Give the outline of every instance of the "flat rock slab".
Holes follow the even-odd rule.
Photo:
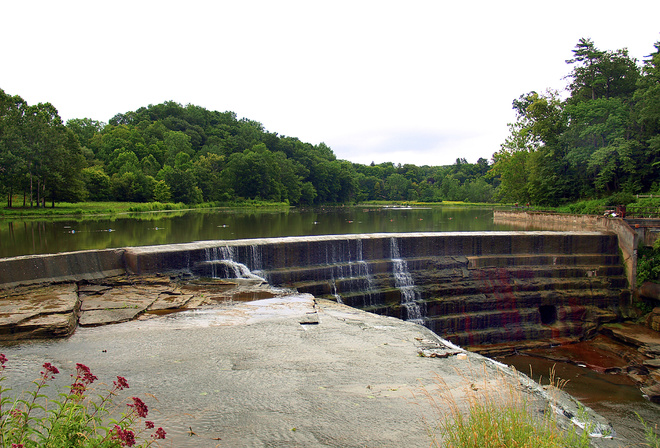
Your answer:
[[[16,313],[27,314],[54,313],[60,313],[72,311],[77,306],[77,288],[76,284],[63,284],[59,285],[51,285],[38,287],[20,288],[11,290],[5,295],[0,296],[0,314]]]
[[[22,338],[60,336],[66,336],[74,330],[79,304],[76,284],[59,284],[46,286],[19,288],[11,290],[0,297],[0,340],[13,340]]]
[[[604,325],[604,329],[608,332],[615,338],[638,347],[655,345],[660,344],[660,332],[655,331],[643,326],[634,324],[625,323],[621,324]]]
[[[660,358],[657,358],[653,359],[645,360],[643,363],[644,366],[649,367],[656,369],[660,369]]]
[[[154,420],[166,428],[169,445],[181,448],[225,446],[238,448],[267,447],[309,447],[376,448],[398,446],[420,448],[429,446],[443,393],[451,394],[462,411],[470,397],[487,393],[504,396],[513,386],[527,397],[530,411],[539,413],[547,407],[547,393],[541,387],[500,364],[460,349],[441,339],[425,327],[393,318],[375,315],[330,301],[316,300],[311,295],[295,295],[250,302],[228,304],[91,329],[82,328],[70,337],[48,343],[46,356],[59,366],[81,362],[106,376],[125,375],[131,384],[130,395],[147,393],[158,398]],[[22,347],[6,346],[5,353],[9,359],[37,359],[43,363],[44,348],[43,344],[27,344]],[[577,414],[577,404],[559,391],[554,405],[563,413]],[[24,372],[7,369],[9,385],[18,380],[26,381]],[[419,356],[419,349],[438,353],[444,356]]]
[[[660,357],[660,343],[655,343],[653,344],[648,344],[643,347],[639,347],[639,351],[647,356],[652,357]]]
[[[92,310],[83,312],[80,317],[78,323],[81,326],[97,326],[125,322],[135,319],[139,315],[143,312],[145,308],[120,308],[116,309]]]
[[[640,388],[641,392],[648,397],[649,400],[655,403],[660,403],[660,384],[658,383],[657,383],[650,386]]]
[[[142,287],[128,286],[118,286],[99,294],[87,295],[81,296],[82,301],[79,325],[84,326],[95,326],[123,322],[134,319],[141,314],[157,300],[159,296],[159,292]]]
[[[173,309],[184,308],[191,300],[195,296],[192,294],[185,294],[178,292],[166,292],[164,293],[160,293],[156,299],[148,308],[149,311],[171,310]]]
[[[158,292],[145,288],[139,288],[131,286],[120,286],[111,289],[101,294],[89,295],[85,295],[81,296],[82,303],[81,308],[83,312],[95,310],[120,309],[138,309],[143,311],[158,298]]]
[[[74,332],[77,325],[77,314],[72,311],[67,313],[39,315],[21,322],[15,326],[13,336],[20,336],[11,339],[47,338],[52,337],[64,337],[68,336]]]

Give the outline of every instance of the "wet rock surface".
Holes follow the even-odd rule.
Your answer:
[[[119,276],[105,279],[62,284],[35,286],[5,290],[0,299],[0,339],[5,340],[60,337],[73,334],[78,325],[82,327],[95,327],[123,322],[152,320],[162,315],[182,311],[219,312],[212,325],[225,326],[243,325],[261,321],[291,317],[292,311],[300,328],[313,328],[322,324],[319,303],[327,315],[335,313],[345,322],[349,322],[365,330],[375,325],[384,330],[399,332],[399,319],[372,316],[381,324],[371,323],[372,315],[324,300],[314,300],[312,296],[295,304],[280,299],[290,294],[290,290],[276,289],[256,279],[234,279],[230,280],[159,276]],[[598,336],[589,343],[600,348],[602,355],[598,360],[572,356],[570,351],[559,355],[559,360],[585,364],[596,370],[627,375],[634,380],[651,401],[660,401],[660,339],[658,333],[643,327],[626,324],[611,324],[606,327],[608,336]],[[427,336],[432,332],[422,329],[423,335],[414,337],[416,357],[465,360],[474,356],[448,343]],[[367,392],[376,397],[392,395],[395,386],[371,384]],[[565,416],[569,418],[579,406],[568,398],[564,398]],[[600,446],[619,446],[606,441],[600,441]],[[542,392],[537,391],[539,401],[545,399]],[[600,425],[606,428],[608,424],[603,421]],[[576,349],[579,344],[568,344]]]
[[[660,404],[660,334],[640,324],[630,323],[612,323],[601,326],[600,333],[585,341],[565,340],[563,344],[550,346],[544,341],[514,347],[510,344],[493,346],[470,347],[469,349],[488,356],[497,356],[516,353],[587,368],[596,372],[626,377],[631,384],[635,384],[650,401]]]
[[[610,324],[604,327],[604,333],[608,335],[613,339],[621,342],[636,351],[622,350],[619,353],[630,362],[625,371],[637,382],[642,392],[651,402],[660,403],[660,333],[645,326],[628,323]]]
[[[283,295],[289,291],[275,289],[261,282],[251,280],[187,279],[165,276],[119,276],[96,280],[24,287],[2,290],[0,297],[0,340],[15,340],[36,338],[65,337],[72,334],[77,326],[88,327],[112,324],[147,318],[151,315],[198,308],[237,301],[255,300]]]
[[[53,285],[19,288],[0,291],[0,340],[8,340],[39,337],[57,337],[66,336],[75,330],[80,304],[76,284]]]

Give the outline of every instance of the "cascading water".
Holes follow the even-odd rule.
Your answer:
[[[248,267],[245,264],[235,261],[235,251],[234,247],[225,246],[223,247],[206,249],[206,261],[211,268],[211,278],[218,278],[218,268],[223,267],[223,277],[228,278],[238,278],[258,280],[266,282],[264,278],[252,273]]]
[[[392,266],[395,282],[395,286],[401,291],[401,305],[406,309],[407,315],[407,320],[415,323],[422,324],[424,320],[421,309],[418,302],[421,298],[419,293],[416,289],[412,277],[409,272],[406,261],[401,258],[396,238],[391,238],[391,243],[390,247]]]
[[[362,306],[367,307],[373,305],[373,293],[375,289],[369,265],[363,258],[362,239],[355,240],[356,248],[355,259],[351,250],[351,241],[341,242],[344,244],[332,245],[326,248],[326,264],[332,267],[330,282],[333,292],[332,294],[338,302],[342,303],[342,299],[337,287],[338,283],[342,292],[351,293],[359,292],[362,296],[364,301]]]
[[[364,279],[364,284],[362,288],[366,293],[364,298],[368,298],[368,303],[365,302],[364,306],[373,306],[373,293],[375,289],[374,285],[373,278],[370,271],[369,264],[363,259],[363,255],[362,240],[358,239],[356,243],[357,252],[356,256],[358,272],[358,276]]]
[[[253,274],[259,276],[259,277],[267,280],[266,274],[263,270],[263,266],[261,253],[260,246],[254,244],[250,246],[250,250],[251,270]]]
[[[338,294],[336,286],[336,283],[334,279],[332,279],[331,282],[332,287],[333,291],[333,296],[337,302],[338,303],[343,304],[343,301],[340,295]]]

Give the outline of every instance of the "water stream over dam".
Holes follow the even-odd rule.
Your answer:
[[[621,300],[625,300],[626,281],[619,257],[616,235],[599,232],[443,232],[439,233],[375,234],[201,242],[190,244],[127,248],[124,256],[128,270],[135,273],[176,272],[205,277],[262,279],[274,286],[291,288],[320,297],[332,298],[350,306],[423,324],[442,336],[460,345],[469,346],[528,340],[581,338],[594,331],[601,321],[612,317]]]

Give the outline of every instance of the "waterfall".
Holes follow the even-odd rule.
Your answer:
[[[391,238],[391,255],[392,267],[395,280],[395,286],[401,291],[401,305],[406,309],[407,315],[407,320],[423,325],[423,318],[421,309],[418,302],[421,298],[420,294],[416,289],[412,277],[409,272],[406,261],[401,258],[396,238]]]
[[[369,264],[363,259],[363,255],[362,240],[358,239],[356,243],[357,249],[356,259],[357,263],[358,271],[358,276],[364,279],[364,283],[362,289],[366,291],[365,297],[368,297],[368,304],[365,299],[364,307],[373,306],[373,293],[375,289],[374,285],[373,278],[370,271]]]
[[[252,273],[258,276],[267,280],[266,275],[263,270],[263,265],[261,253],[260,246],[256,244],[250,245],[250,257],[251,263],[248,263],[248,265],[251,265],[251,269]]]
[[[337,301],[341,303],[341,297],[337,288],[337,282],[342,292],[353,293],[360,293],[363,298],[363,307],[373,306],[373,293],[375,289],[374,284],[369,265],[363,258],[362,239],[356,239],[356,255],[354,259],[351,249],[351,241],[348,240],[337,245],[333,244],[325,248],[325,260],[327,265],[331,266],[329,281],[333,291],[332,295]]]
[[[336,283],[334,279],[333,280],[332,278],[331,283],[333,290],[333,296],[337,302],[337,303],[342,304],[343,304],[343,301],[340,295],[338,294],[336,286]]]
[[[265,279],[251,272],[249,268],[245,264],[235,261],[235,247],[223,246],[225,247],[206,249],[206,261],[211,267],[211,278],[218,278],[218,267],[220,266],[224,268],[222,274],[228,278],[238,278],[260,280],[266,282]]]

